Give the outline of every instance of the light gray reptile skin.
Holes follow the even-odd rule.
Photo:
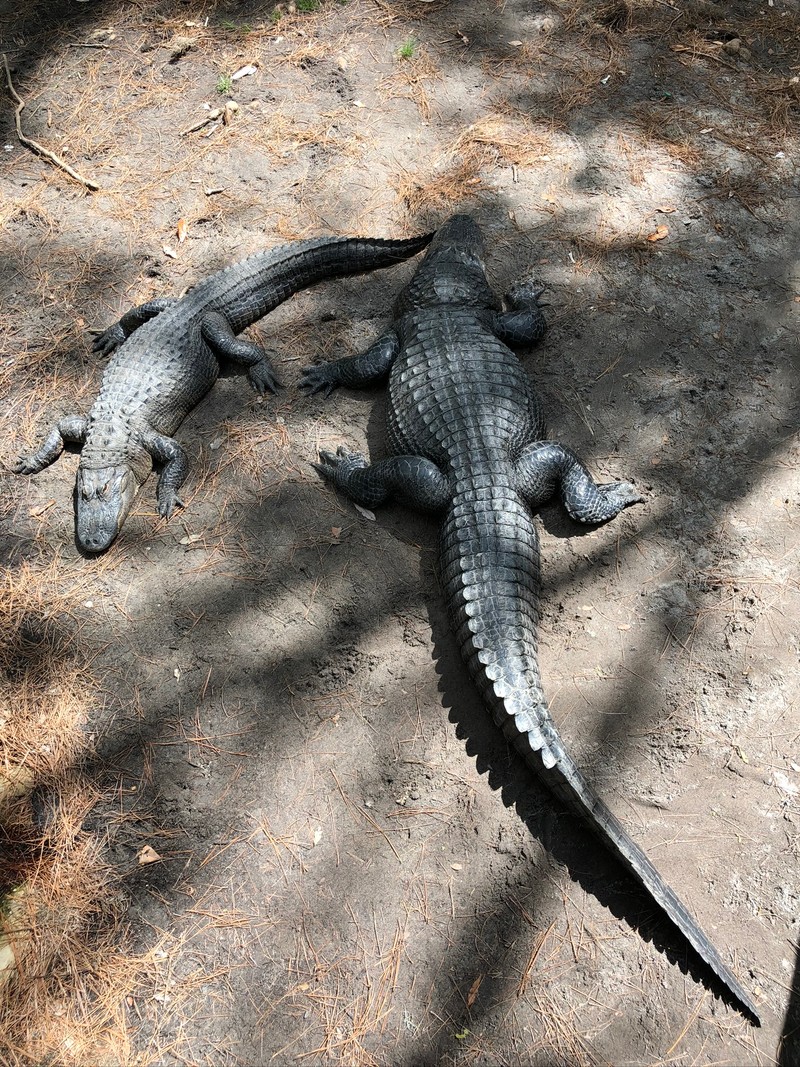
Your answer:
[[[76,540],[85,551],[99,552],[111,545],[131,507],[135,494],[156,463],[162,466],[157,489],[159,513],[166,518],[180,501],[177,494],[189,468],[185,453],[171,435],[217,380],[220,355],[247,366],[251,383],[259,394],[279,388],[268,355],[255,344],[234,336],[294,294],[323,279],[343,277],[393,265],[424,249],[431,234],[405,240],[361,238],[324,238],[298,242],[256,254],[213,275],[179,300],[157,299],[127,313],[95,341],[95,349],[106,354],[118,349],[106,369],[99,394],[87,416],[67,416],[59,420],[38,452],[19,460],[14,470],[27,474],[38,472],[58,458],[67,442],[82,446],[77,482]]]
[[[530,380],[506,343],[531,344],[540,338],[546,328],[534,291],[521,286],[511,298],[512,310],[503,312],[483,273],[481,232],[468,216],[455,216],[438,231],[421,265],[396,302],[394,326],[363,355],[305,369],[303,388],[328,395],[339,384],[358,386],[389,376],[389,435],[391,456],[370,466],[362,455],[345,450],[321,453],[318,471],[358,504],[372,508],[392,495],[422,510],[444,513],[439,541],[440,573],[453,627],[466,665],[499,726],[549,788],[599,836],[648,892],[755,1022],[759,1019],[754,1004],[690,914],[608,808],[599,799],[565,750],[544,698],[537,658],[539,545],[531,510],[558,494],[572,517],[586,523],[604,522],[643,498],[629,482],[597,485],[570,448],[545,440],[539,405]]]

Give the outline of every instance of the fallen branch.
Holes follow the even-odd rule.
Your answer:
[[[7,86],[17,105],[15,112],[15,122],[17,134],[20,143],[48,160],[75,180],[92,191],[97,191],[101,188],[97,183],[81,175],[54,153],[37,142],[26,137],[22,131],[20,115],[25,106],[25,102],[18,95],[13,84],[6,54],[3,52],[3,60],[5,68]]]

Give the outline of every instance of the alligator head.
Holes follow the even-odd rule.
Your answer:
[[[437,230],[416,273],[397,299],[394,312],[399,316],[414,307],[466,304],[475,307],[499,308],[499,303],[486,279],[484,265],[484,242],[479,226],[469,215],[459,214],[451,217]]]
[[[76,537],[80,547],[88,553],[99,553],[108,548],[116,537],[130,510],[140,483],[127,463],[114,466],[91,468],[79,467],[76,488]]]
[[[439,250],[446,249],[460,253],[483,267],[482,259],[484,244],[482,234],[478,225],[471,216],[464,214],[457,214],[452,216],[441,226],[436,231],[425,256],[430,257]]]

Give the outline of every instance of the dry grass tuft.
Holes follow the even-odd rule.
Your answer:
[[[78,582],[66,582],[58,558],[44,567],[26,562],[0,576],[0,806],[3,860],[0,866],[0,1012],[6,1020],[3,1063],[86,1062],[86,1013],[96,1010],[87,991],[103,959],[111,953],[86,933],[106,927],[113,908],[108,873],[101,859],[99,842],[84,830],[84,822],[100,797],[89,782],[75,768],[88,746],[82,731],[95,690],[87,652],[79,647],[76,612],[83,593]],[[81,1015],[66,1046],[62,1042],[69,1013]]]
[[[95,691],[95,683],[90,673],[88,654],[77,650],[76,610],[85,594],[77,582],[66,588],[57,557],[44,567],[25,562],[16,570],[7,569],[0,578],[0,704],[0,775],[15,776],[23,766],[34,781],[58,773],[67,767],[84,744],[80,731]]]
[[[143,955],[127,952],[122,920],[125,903],[120,871],[111,868],[103,857],[105,839],[89,829],[89,819],[103,797],[79,767],[94,754],[84,727],[98,687],[77,615],[87,592],[85,581],[66,572],[60,558],[45,565],[25,562],[0,577],[0,853],[0,1014],[4,1019],[0,1061],[12,1067],[44,1062],[76,1067],[89,1063],[131,1064],[163,1063],[163,1034],[174,1020],[186,1024],[186,1004],[206,974],[174,978],[174,966],[184,946],[166,937]],[[141,1041],[133,1048],[139,1000],[148,1001],[148,1018],[159,1014],[156,1043]],[[118,814],[116,825],[129,819]]]
[[[296,105],[290,109],[275,109],[259,117],[258,123],[252,130],[251,142],[267,151],[277,162],[284,164],[295,164],[298,151],[308,150],[352,157],[358,156],[362,136],[353,124],[352,113],[345,107],[322,113],[309,112],[306,118],[292,113],[297,111]]]
[[[423,218],[469,200],[481,192],[484,181],[483,170],[501,165],[533,166],[546,156],[552,145],[548,129],[530,122],[515,112],[508,114],[490,114],[472,124],[456,138],[434,166],[433,174],[405,174],[396,185],[399,197],[413,216]]]
[[[432,116],[428,88],[441,77],[441,71],[427,50],[421,47],[412,57],[399,61],[395,71],[379,83],[378,90],[387,98],[399,98],[411,100],[416,106],[421,117],[427,121]]]
[[[415,218],[425,219],[476,197],[480,190],[482,179],[479,172],[485,161],[485,154],[477,145],[457,155],[431,175],[406,173],[395,184],[399,199],[405,204],[408,214]]]
[[[534,166],[552,149],[552,141],[549,130],[543,126],[536,126],[520,114],[491,114],[470,125],[455,142],[454,150],[466,155],[476,148],[484,153],[484,164],[504,162],[516,166]]]

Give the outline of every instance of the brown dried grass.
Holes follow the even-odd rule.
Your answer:
[[[378,92],[383,94],[383,98],[399,98],[411,100],[415,104],[422,119],[428,121],[431,117],[431,107],[428,89],[441,78],[441,70],[426,48],[419,46],[414,55],[406,59],[398,58],[396,69],[379,83]]]
[[[432,173],[405,173],[396,184],[398,195],[412,216],[425,218],[474,198],[482,192],[486,170],[503,165],[533,167],[553,147],[548,127],[531,123],[516,112],[496,112],[483,117],[468,127],[446,149]]]

